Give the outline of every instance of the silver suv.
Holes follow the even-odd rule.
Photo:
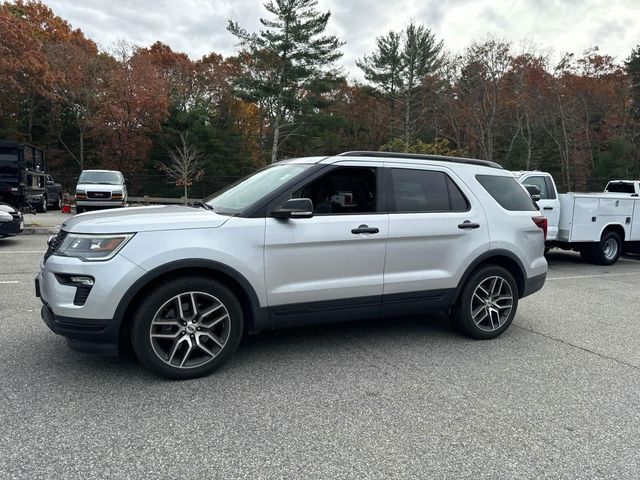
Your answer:
[[[286,160],[263,169],[194,207],[168,206],[134,208],[81,215],[66,221],[58,235],[51,238],[36,284],[36,294],[43,300],[42,318],[53,331],[67,337],[71,346],[81,351],[114,354],[129,340],[143,365],[165,377],[183,379],[208,374],[232,356],[244,332],[312,323],[448,310],[460,332],[477,339],[495,338],[507,329],[514,317],[520,299],[542,288],[548,266],[543,256],[546,222],[522,185],[509,173],[493,162],[455,158],[372,152],[351,152],[335,156]]]

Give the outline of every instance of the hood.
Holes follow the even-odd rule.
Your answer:
[[[149,206],[147,207],[135,207],[115,209],[85,213],[75,216],[63,223],[62,229],[69,232],[78,233],[130,233],[147,231],[170,230],[177,230],[218,227],[225,223],[230,217],[217,214],[206,209],[181,206]]]
[[[77,184],[76,190],[87,191],[102,192],[106,192],[104,191],[110,192],[118,190],[118,191],[123,189],[123,185],[119,184]]]

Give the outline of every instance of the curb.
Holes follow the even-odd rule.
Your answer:
[[[30,226],[25,226],[22,232],[23,235],[54,235],[58,233],[60,227],[52,227]]]

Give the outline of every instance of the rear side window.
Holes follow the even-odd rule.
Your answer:
[[[636,192],[634,190],[634,186],[632,183],[624,182],[612,182],[607,185],[606,192],[624,193],[628,193],[632,194]]]
[[[505,176],[483,175],[476,175],[476,179],[483,187],[504,209],[512,211],[539,211],[530,196],[518,182],[514,177]]]
[[[469,210],[469,203],[455,183],[444,172],[412,169],[395,169],[391,170],[391,193],[388,208],[390,212],[406,213],[419,212],[434,212],[465,211]]]

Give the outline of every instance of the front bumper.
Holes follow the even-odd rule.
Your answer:
[[[111,207],[111,208],[124,206],[126,203],[126,199],[108,200],[94,200],[88,199],[86,200],[76,200],[75,202],[77,207]]]
[[[107,356],[117,356],[119,343],[118,341],[119,333],[115,322],[110,319],[84,319],[65,317],[55,315],[49,306],[45,303],[41,309],[41,316],[47,326],[56,334],[66,337],[70,346],[74,349],[84,353],[104,355]]]
[[[146,272],[120,254],[107,261],[101,262],[84,262],[75,258],[52,255],[44,263],[35,280],[36,288],[36,295],[40,297],[44,305],[41,311],[42,318],[52,331],[68,338],[71,346],[76,349],[84,352],[106,354],[117,354],[120,328],[122,319],[116,315],[116,310],[121,300],[133,283]],[[91,276],[95,281],[88,294],[79,303],[77,294],[78,287],[67,284],[59,279],[65,275]]]
[[[9,236],[16,235],[20,234],[23,230],[24,226],[24,222],[22,218],[23,217],[19,217],[10,222],[6,222],[0,223],[0,236]]]

